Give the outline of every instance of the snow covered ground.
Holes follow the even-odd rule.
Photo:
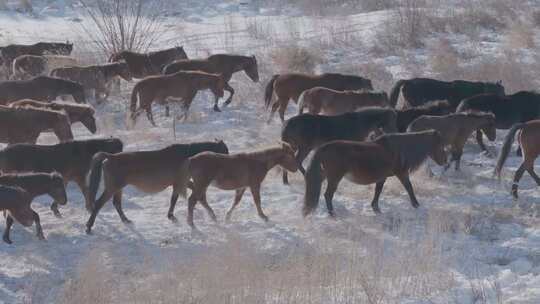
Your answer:
[[[293,174],[290,187],[282,185],[279,169],[271,172],[264,183],[262,192],[263,208],[271,220],[266,224],[258,218],[248,192],[233,215],[232,223],[224,224],[224,215],[233,200],[233,193],[210,188],[207,199],[218,215],[219,223],[214,225],[200,208],[195,212],[195,221],[202,234],[192,234],[185,222],[186,202],[181,198],[175,211],[180,223],[173,224],[166,217],[171,190],[149,195],[128,186],[124,191],[123,202],[126,214],[133,222],[132,226],[123,224],[109,202],[98,217],[91,236],[85,235],[84,228],[88,215],[83,206],[83,198],[74,184],[68,187],[69,203],[61,208],[63,219],[56,219],[49,210],[50,197],[40,197],[33,206],[40,216],[47,241],[41,242],[34,237],[34,230],[15,225],[12,234],[14,245],[0,244],[0,303],[58,303],[60,297],[69,298],[69,283],[87,273],[97,274],[95,280],[117,285],[124,295],[115,293],[94,303],[125,302],[132,283],[144,290],[158,275],[197,276],[197,272],[179,273],[170,269],[170,265],[189,264],[198,256],[217,254],[216,276],[233,282],[235,272],[219,267],[221,263],[232,262],[219,254],[238,256],[242,260],[235,265],[241,274],[246,257],[254,255],[268,266],[285,264],[295,255],[302,257],[298,263],[307,263],[307,256],[329,254],[340,256],[352,252],[361,256],[365,266],[366,275],[372,283],[371,288],[359,289],[353,299],[369,299],[373,303],[540,303],[540,214],[538,189],[530,177],[525,176],[520,183],[520,199],[514,202],[509,194],[510,180],[521,160],[512,154],[505,168],[502,183],[491,177],[496,160],[480,152],[472,140],[466,148],[461,172],[435,170],[432,178],[423,168],[412,177],[421,208],[413,210],[400,184],[394,179],[388,182],[381,198],[382,215],[375,216],[369,205],[374,186],[359,186],[343,181],[334,199],[338,221],[328,219],[323,203],[313,217],[304,220],[300,213],[304,182],[299,174]],[[367,44],[388,13],[383,11],[341,17],[305,17],[295,11],[272,18],[276,12],[232,1],[217,6],[203,1],[186,1],[168,19],[172,29],[163,38],[164,44],[183,44],[189,56],[202,56],[209,52],[231,51],[259,56],[261,79],[266,80],[274,70],[266,52],[268,48],[279,48],[296,36],[300,42],[320,41],[355,32]],[[128,86],[106,106],[98,108],[99,133],[96,137],[114,136],[123,140],[127,151],[157,149],[172,143],[220,139],[225,141],[231,152],[246,151],[276,143],[279,138],[280,125],[277,120],[267,126],[262,95],[264,83],[252,83],[245,75],[237,74],[231,83],[238,91],[232,104],[221,113],[213,113],[209,96],[201,93],[195,100],[188,123],[178,123],[174,133],[171,119],[162,116],[162,110],[156,107],[158,127],[154,129],[142,116],[134,129],[125,126]],[[47,8],[38,6],[38,18],[11,13],[0,13],[0,41],[26,43],[38,40],[74,40],[77,48],[76,11],[53,5]],[[349,45],[321,50],[327,59],[318,69],[326,71],[347,68],[348,63],[373,62],[365,48]],[[374,60],[385,67],[397,78],[409,76],[406,64],[394,55]],[[490,143],[491,154],[496,155],[506,132],[500,131],[495,143]],[[76,139],[92,137],[81,125],[75,128]],[[354,303],[341,295],[334,297],[332,303]],[[377,301],[365,291],[370,289],[384,295]],[[40,143],[54,143],[54,137],[47,135],[40,138]],[[291,105],[287,115],[293,115],[297,109]],[[394,272],[376,272],[391,266]],[[139,300],[143,303],[161,303],[156,300]],[[268,303],[279,302],[273,298],[265,298]],[[426,55],[420,51],[415,56],[421,59]],[[347,286],[336,284],[343,293]],[[260,27],[258,39],[253,27]],[[312,303],[331,303],[318,299]],[[310,248],[316,248],[314,253],[306,254]],[[273,42],[263,38],[273,36]],[[230,299],[221,303],[236,303]]]

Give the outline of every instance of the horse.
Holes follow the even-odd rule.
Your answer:
[[[160,104],[165,104],[167,98],[182,99],[183,115],[184,120],[187,119],[189,108],[198,91],[203,90],[210,89],[215,97],[215,104],[219,98],[224,96],[225,80],[221,75],[212,74],[196,71],[181,71],[173,74],[157,76],[150,76],[137,83],[134,87],[131,96],[131,117],[134,123],[138,115],[143,111],[146,111],[147,117],[153,126],[157,126],[154,121],[151,107],[153,102],[157,102]],[[137,110],[137,100],[139,105]]]
[[[12,80],[23,80],[42,75],[49,75],[49,72],[57,68],[79,65],[77,61],[74,57],[55,55],[44,55],[40,56],[32,55],[22,55],[14,59],[12,66]]]
[[[308,89],[320,86],[340,91],[353,90],[373,90],[373,88],[371,80],[357,76],[332,73],[327,73],[316,75],[297,73],[290,73],[286,74],[279,74],[273,75],[266,87],[265,92],[265,107],[269,109],[274,92],[278,99],[272,105],[268,123],[272,120],[274,114],[279,109],[279,115],[283,123],[285,121],[284,114],[290,99],[297,103],[301,93]]]
[[[46,76],[38,76],[28,80],[13,80],[0,82],[0,105],[5,105],[12,102],[24,99],[30,99],[48,102],[55,100],[58,96],[65,95],[71,95],[77,103],[86,103],[83,85],[72,81]]]
[[[501,177],[502,169],[507,158],[516,134],[519,130],[518,142],[523,152],[523,161],[515,173],[511,190],[512,195],[516,200],[518,197],[518,183],[526,170],[540,187],[540,177],[534,172],[534,163],[540,152],[540,147],[538,140],[540,137],[540,120],[532,120],[527,122],[515,124],[509,131],[504,141],[500,154],[498,158],[496,167],[494,171],[494,175],[497,175],[500,180]]]
[[[35,223],[36,227],[36,234],[39,240],[45,240],[40,222],[39,216],[31,207],[32,198],[28,192],[18,187],[12,187],[0,185],[0,210],[7,212],[6,221],[6,228],[3,237],[4,242],[11,244],[12,242],[9,236],[9,232],[8,227],[11,227],[14,218],[23,226],[28,227]]]
[[[62,175],[66,184],[71,181],[76,183],[84,196],[85,200],[86,209],[91,211],[91,205],[88,196],[88,187],[86,181],[86,177],[89,171],[92,159],[95,154],[99,152],[117,153],[122,151],[123,145],[119,139],[113,138],[107,139],[95,139],[78,141],[74,141],[52,145],[43,145],[17,144],[9,146],[0,152],[0,169],[4,175],[5,173],[36,172],[57,172]],[[54,202],[51,208],[55,213],[60,218],[60,214],[57,210],[57,206]]]
[[[51,210],[55,213],[59,211],[52,206],[63,205],[67,204],[67,196],[64,181],[61,175],[57,173],[25,173],[23,174],[5,174],[0,176],[0,185],[14,187],[19,187],[27,192],[33,200],[35,197],[46,194],[53,198],[53,205],[51,205]],[[13,222],[8,215],[7,220],[7,226],[4,235],[4,241],[9,243],[9,231]]]
[[[188,186],[189,178],[187,163],[188,158],[204,151],[212,151],[218,153],[228,154],[228,148],[222,140],[215,142],[204,142],[188,144],[175,144],[160,150],[116,153],[98,153],[93,157],[89,179],[90,200],[92,205],[92,213],[86,224],[86,233],[90,234],[97,215],[106,202],[113,198],[113,203],[122,222],[127,223],[131,222],[123,212],[121,204],[122,189],[128,185],[132,185],[141,190],[148,193],[157,193],[172,185],[173,191],[167,216],[173,222],[178,221],[174,215],[174,209],[179,195],[186,196],[186,190]],[[97,191],[103,175],[104,191],[96,201]]]
[[[193,190],[188,200],[188,214],[187,223],[192,229],[196,229],[193,220],[193,211],[198,201],[206,208],[211,218],[216,222],[216,216],[207,201],[206,196],[207,189],[211,184],[223,190],[236,190],[234,201],[226,216],[227,221],[229,221],[233,211],[240,201],[246,189],[250,189],[259,217],[268,222],[268,218],[264,213],[261,206],[260,188],[269,170],[270,170],[278,164],[287,170],[294,172],[299,168],[294,157],[294,151],[286,142],[278,146],[246,153],[240,153],[228,155],[218,154],[210,152],[205,152],[194,156],[189,159],[189,170],[193,183]]]
[[[0,106],[0,142],[8,143],[9,145],[17,143],[28,143],[35,144],[38,138],[41,133],[52,129],[60,142],[65,142],[73,139],[73,135],[70,123],[69,118],[64,111],[57,111],[30,107],[16,108]]]
[[[415,78],[407,80],[398,80],[390,92],[390,104],[394,107],[396,106],[400,92],[401,91],[406,102],[406,106],[418,106],[426,103],[430,101],[441,100],[447,100],[454,109],[458,106],[461,101],[466,98],[485,93],[491,93],[501,95],[505,95],[505,89],[500,81],[495,83],[489,82],[475,82],[460,80],[456,80],[449,82],[426,78]]]
[[[351,112],[336,116],[328,116],[304,114],[294,117],[286,121],[282,129],[281,136],[281,140],[291,145],[296,152],[296,158],[301,172],[306,173],[301,164],[312,149],[330,141],[337,140],[353,140],[360,141],[365,140],[370,133],[382,128],[385,133],[391,133],[396,131],[396,113],[393,109],[387,108],[368,108],[355,112]],[[287,172],[283,171],[283,180],[284,184],[288,184]]]
[[[140,53],[129,51],[122,51],[111,55],[108,60],[110,63],[124,60],[127,64],[133,78],[141,79],[149,76],[162,74],[161,73],[164,67],[168,64],[180,59],[188,59],[187,55],[182,46],[146,53]]]
[[[25,99],[10,103],[9,106],[16,108],[23,107],[21,108],[29,107],[53,110],[54,111],[65,111],[68,117],[71,124],[78,122],[82,123],[92,134],[95,134],[97,131],[96,121],[94,115],[95,111],[90,105],[82,104],[51,102],[49,103],[37,101],[29,99]]]
[[[540,118],[540,94],[528,91],[520,91],[514,94],[503,96],[495,94],[482,94],[463,100],[455,112],[479,111],[491,113],[495,114],[495,125],[497,129],[509,129],[517,123],[522,123]],[[482,138],[482,133],[477,130],[476,135],[477,141],[482,151],[487,151]]]
[[[487,136],[490,141],[494,141],[496,137],[495,117],[492,113],[471,112],[466,113],[457,113],[440,116],[431,116],[425,115],[421,116],[412,122],[408,127],[407,132],[416,132],[433,129],[438,131],[441,135],[444,144],[450,148],[451,158],[447,164],[445,169],[449,168],[452,161],[455,161],[455,170],[459,172],[461,157],[463,152],[463,148],[467,140],[474,131],[481,130]]]
[[[109,95],[109,88],[112,80],[119,77],[129,82],[132,79],[129,67],[126,62],[116,62],[107,64],[86,66],[64,67],[55,69],[51,71],[50,76],[73,81],[82,84],[87,93],[86,96],[91,96],[92,90],[98,104],[101,103],[107,99]]]
[[[31,45],[10,44],[2,48],[1,55],[3,63],[9,73],[11,67],[14,60],[18,57],[22,55],[32,55],[41,56],[45,54],[60,55],[70,55],[73,49],[73,44],[68,42],[64,43],[41,42]]]
[[[441,116],[453,113],[454,111],[453,107],[446,101],[436,101],[430,102],[420,106],[407,108],[403,109],[396,109],[397,115],[397,128],[400,133],[406,132],[406,130],[410,123],[419,117],[423,115]]]
[[[233,74],[237,72],[244,71],[247,76],[254,82],[258,82],[259,78],[257,61],[255,56],[246,56],[226,54],[214,54],[205,59],[186,59],[178,60],[166,66],[163,71],[163,74],[172,74],[181,71],[200,71],[212,74],[218,74],[222,75],[225,81],[225,90],[229,92],[230,94],[224,104],[228,106],[231,102],[235,91],[229,84]],[[216,103],[214,106],[214,111],[220,112],[216,99]]]
[[[320,114],[321,112],[325,115],[338,115],[355,111],[361,108],[378,106],[379,107],[385,107],[389,106],[388,99],[388,95],[384,92],[341,91],[338,91],[322,87],[316,87],[304,91],[299,98],[299,108],[298,115],[303,114],[303,110],[307,107],[310,114]]]
[[[372,142],[334,141],[319,147],[315,152],[306,172],[305,179],[306,183],[303,207],[303,215],[307,216],[317,208],[323,180],[322,169],[327,180],[327,187],[324,195],[329,215],[334,217],[332,198],[343,176],[355,184],[366,185],[376,183],[374,196],[371,203],[372,208],[375,213],[381,213],[378,201],[387,177],[396,176],[407,191],[412,205],[415,209],[419,206],[409,176],[413,172],[430,156],[438,164],[443,166],[446,162],[446,155],[443,142],[440,133],[434,130],[420,132],[399,134],[384,134]]]

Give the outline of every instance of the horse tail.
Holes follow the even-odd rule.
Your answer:
[[[395,108],[396,107],[399,96],[400,91],[402,86],[403,86],[406,81],[407,80],[400,79],[402,80],[398,80],[392,89],[390,93],[390,97],[389,102],[391,107]]]
[[[299,97],[299,108],[298,115],[303,114],[303,110],[305,106],[305,97],[307,90],[304,90]]]
[[[266,87],[265,90],[265,108],[268,109],[270,105],[274,89],[274,83],[276,79],[281,75],[278,74],[274,74],[276,75],[273,75]]]
[[[103,162],[111,156],[112,154],[104,152],[99,152],[93,156],[91,163],[88,181],[89,199],[92,211],[94,207],[98,189],[102,174],[102,170]]]
[[[137,110],[137,105],[138,97],[140,90],[140,82],[133,87],[133,88],[131,96],[130,108],[131,116],[134,117]]]
[[[305,176],[305,189],[304,204],[302,212],[304,217],[310,214],[318,207],[322,184],[323,179],[322,175],[320,149],[317,149],[312,159],[307,168]]]
[[[501,176],[502,169],[510,151],[513,142],[517,131],[522,129],[527,125],[524,123],[520,123],[515,125],[509,130],[505,139],[494,171],[494,175],[496,175],[500,180]]]

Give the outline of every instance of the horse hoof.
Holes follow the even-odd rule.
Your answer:
[[[122,222],[125,224],[132,224],[133,222],[127,218],[123,218],[125,219],[122,219]]]
[[[3,237],[3,241],[8,244],[12,244],[12,242],[9,238],[5,237]]]
[[[46,240],[43,234],[39,234],[41,235],[37,235],[38,239],[42,241]]]
[[[216,106],[212,109],[216,112],[223,112],[219,109],[220,108]]]
[[[92,235],[92,232],[90,227],[87,227],[85,231],[87,235]]]
[[[269,219],[266,215],[262,215],[260,216],[263,221],[268,222],[269,220]]]
[[[62,218],[62,216],[60,212],[54,212],[54,216],[57,218]]]
[[[175,216],[171,214],[172,215],[169,215],[167,216],[169,220],[170,220],[174,223],[177,223],[178,221],[178,220]]]

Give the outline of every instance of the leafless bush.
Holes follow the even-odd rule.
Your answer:
[[[271,42],[276,34],[276,31],[270,19],[265,18],[255,16],[257,17],[246,18],[245,21],[246,30],[249,36],[254,39],[267,41]]]
[[[141,51],[145,51],[152,47],[164,32],[165,28],[163,20],[159,13],[162,6],[162,1],[128,0],[81,0],[87,18],[85,22],[80,23],[83,34],[98,47],[100,51],[107,55],[123,50]]]
[[[322,62],[322,58],[315,50],[300,46],[297,44],[287,46],[279,47],[273,50],[270,55],[274,63],[279,71],[292,71],[297,72],[312,73],[318,65]]]
[[[428,55],[429,53],[428,62],[430,67],[433,72],[438,75],[438,78],[445,79],[449,80],[459,78],[456,74],[458,73],[459,67],[459,54],[448,39],[441,38],[433,42],[428,45]]]

